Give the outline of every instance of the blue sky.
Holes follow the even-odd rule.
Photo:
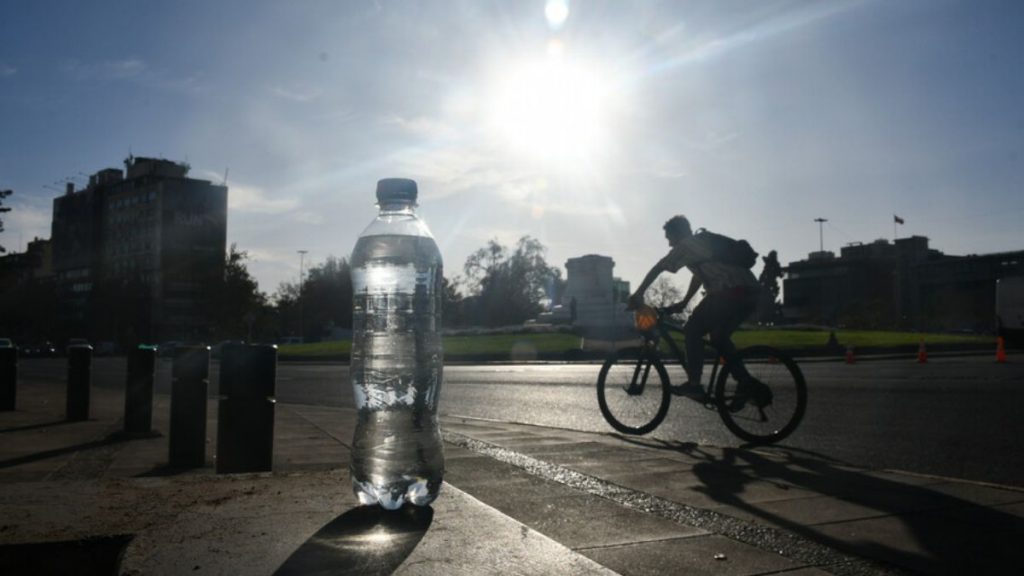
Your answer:
[[[308,250],[306,265],[349,253],[358,234],[374,215],[373,194],[377,178],[407,176],[420,182],[420,211],[438,238],[449,275],[460,274],[466,256],[493,237],[509,244],[525,233],[548,246],[550,262],[561,267],[567,258],[594,252],[614,257],[617,275],[636,283],[666,248],[660,226],[671,214],[686,213],[694,225],[748,239],[762,253],[775,248],[785,264],[818,249],[817,217],[825,217],[825,249],[893,236],[893,213],[906,219],[898,234],[928,236],[933,247],[955,255],[1024,249],[1024,49],[1024,4],[1019,2],[922,0],[782,1],[526,1],[62,2],[10,0],[0,10],[0,188],[13,188],[2,244],[17,250],[34,236],[48,237],[52,199],[64,180],[120,164],[129,153],[189,161],[193,176],[219,181],[229,172],[229,240],[251,254],[250,268],[266,292],[298,277],[299,250]]]

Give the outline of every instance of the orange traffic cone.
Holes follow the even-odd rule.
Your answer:
[[[1000,335],[997,339],[997,346],[996,359],[997,363],[1005,363],[1007,360],[1005,348],[1004,338]]]
[[[853,364],[855,361],[854,353],[854,349],[853,345],[848,345],[846,351],[845,358],[846,364]]]
[[[927,363],[927,353],[925,344],[922,339],[920,342],[917,359],[917,363]]]

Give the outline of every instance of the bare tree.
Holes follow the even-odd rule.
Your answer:
[[[684,298],[684,291],[679,288],[670,277],[665,276],[661,276],[649,287],[645,294],[644,299],[647,304],[656,307],[666,307],[679,302]],[[685,310],[672,316],[679,319],[683,319],[689,316],[693,306],[689,304]]]

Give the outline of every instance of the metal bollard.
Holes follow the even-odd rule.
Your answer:
[[[67,384],[66,415],[67,421],[83,421],[89,419],[90,405],[92,346],[83,344],[68,347],[68,375]]]
[[[125,395],[124,433],[144,435],[151,433],[152,419],[152,407],[156,360],[156,348],[141,346],[130,351],[127,360],[127,371]]]
[[[206,346],[180,346],[175,349],[172,371],[172,381],[169,434],[169,466],[178,468],[201,467],[205,466],[205,455],[208,387],[209,380],[210,348]]]
[[[220,397],[218,408],[218,434],[216,464],[216,473],[260,472],[272,470],[277,350],[275,345],[236,345],[224,345],[221,356],[219,389]]]
[[[0,348],[0,411],[15,411],[18,370],[18,349],[14,347],[9,348]]]

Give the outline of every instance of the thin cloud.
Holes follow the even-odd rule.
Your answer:
[[[290,87],[276,86],[270,90],[273,94],[281,98],[295,102],[304,103],[315,101],[321,97],[323,93],[322,89],[304,86],[294,86]]]
[[[113,78],[129,78],[137,76],[144,73],[147,69],[147,64],[140,59],[134,58],[104,62],[102,66],[106,74]]]
[[[0,78],[6,78],[14,76],[19,70],[11,65],[0,63]]]
[[[228,199],[228,209],[242,212],[265,213],[278,213],[293,210],[298,206],[298,201],[293,198],[276,198],[258,187],[234,183],[229,186]]]
[[[64,68],[65,72],[79,80],[84,81],[97,79],[118,80],[136,77],[144,73],[149,68],[143,60],[136,58],[126,58],[118,60],[109,60],[101,62],[84,62],[77,60],[71,60],[65,63]]]
[[[317,212],[303,211],[293,213],[292,219],[303,224],[318,225],[323,224],[325,221],[323,214]]]
[[[794,10],[781,11],[767,19],[739,29],[722,33],[713,37],[707,34],[683,45],[683,49],[674,56],[654,68],[660,70],[702,62],[743,47],[802,28],[833,16],[853,7],[862,4],[865,0],[848,0],[835,2],[813,4]]]
[[[155,69],[142,59],[133,57],[99,62],[84,62],[77,60],[71,60],[65,63],[63,67],[65,74],[80,82],[112,81],[131,82],[148,88],[194,94],[202,92],[204,87],[199,75],[178,76],[164,70]]]

